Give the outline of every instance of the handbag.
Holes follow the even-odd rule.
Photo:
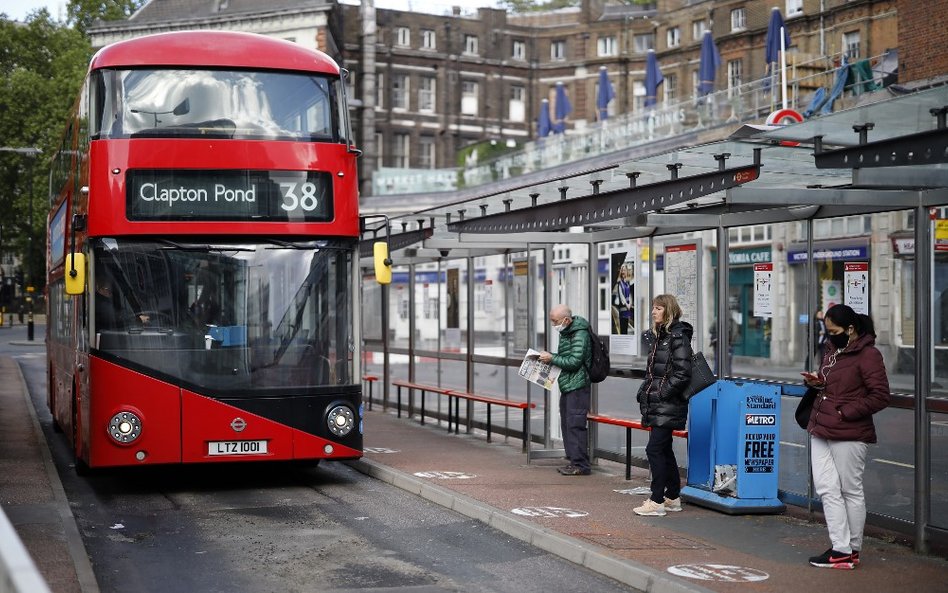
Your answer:
[[[685,390],[683,394],[686,401],[690,400],[693,396],[716,383],[716,378],[704,356],[703,352],[698,351],[692,355],[692,371],[689,385]]]
[[[804,430],[806,430],[808,425],[812,409],[819,391],[814,388],[808,388],[798,404],[795,413],[795,419],[798,425]]]

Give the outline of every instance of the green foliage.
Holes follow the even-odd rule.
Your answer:
[[[67,6],[67,12],[68,22],[74,25],[80,32],[85,32],[93,22],[97,20],[110,21],[127,19],[139,8],[144,4],[144,0],[70,0]]]
[[[549,11],[568,7],[579,6],[582,0],[549,0],[545,2],[539,2],[535,0],[501,0],[500,5],[509,11],[515,13],[523,13]]]
[[[0,152],[0,220],[4,222],[0,250],[7,252],[12,249],[26,261],[31,229],[33,240],[32,268],[37,288],[43,286],[48,175],[50,158],[59,146],[68,115],[79,92],[92,50],[88,40],[76,30],[52,21],[46,9],[33,13],[23,24],[0,18],[0,128],[3,132],[2,146],[10,148],[38,148],[43,152],[35,157],[7,151]],[[30,188],[33,192],[33,228],[29,228]]]

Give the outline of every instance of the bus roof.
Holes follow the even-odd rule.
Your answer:
[[[102,48],[93,56],[90,66],[91,70],[102,68],[126,68],[152,66],[174,66],[224,68],[242,68],[305,71],[339,75],[339,68],[335,61],[323,52],[308,49],[291,42],[251,33],[201,30],[163,33],[145,36],[115,43]]]

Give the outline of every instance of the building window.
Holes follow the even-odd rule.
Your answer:
[[[667,47],[670,48],[679,47],[681,40],[680,27],[673,27],[667,30]]]
[[[597,47],[598,45],[598,57],[609,57],[618,55],[617,41],[615,36],[607,36],[603,37],[599,37]]]
[[[436,80],[432,77],[423,77],[419,80],[418,103],[418,108],[419,112],[430,113],[435,113],[436,97]]]
[[[462,115],[478,116],[478,90],[479,86],[477,82],[467,81],[463,81],[462,84],[461,111]]]
[[[733,227],[728,230],[729,242],[733,244],[748,243],[755,243],[771,241],[772,233],[772,227],[769,225],[752,225],[754,226]]]
[[[419,152],[419,168],[432,169],[436,167],[436,146],[434,136],[419,136],[418,148]]]
[[[376,132],[375,135],[376,163],[376,168],[378,169],[384,167],[384,135],[380,132]]]
[[[692,82],[691,83],[692,97],[693,99],[698,97],[698,91],[700,82],[699,79],[699,74],[698,70],[693,70],[691,77]]]
[[[655,43],[655,39],[654,34],[650,33],[646,34],[642,34],[634,35],[633,39],[634,51],[638,53],[645,53],[650,49],[654,49]]]
[[[550,57],[552,61],[564,61],[566,58],[566,42],[563,40],[556,40],[551,42],[550,51]]]
[[[474,35],[464,35],[464,53],[468,55],[478,55],[478,37]]]
[[[664,76],[664,82],[662,86],[664,95],[664,104],[669,105],[675,103],[678,99],[678,89],[677,74],[668,74]]]
[[[512,86],[508,110],[508,119],[512,122],[525,122],[525,117],[526,92],[524,87],[518,86]]]
[[[702,39],[702,37],[707,27],[706,21],[702,20],[692,21],[692,38],[697,41]]]
[[[393,157],[394,161],[393,166],[397,168],[409,168],[410,164],[410,135],[406,133],[396,133],[394,136]]]
[[[428,29],[422,29],[421,34],[421,48],[428,50],[435,50],[437,46],[436,39],[436,34],[434,30]]]
[[[728,82],[728,97],[730,98],[739,95],[739,88],[742,84],[742,60],[738,59],[739,60],[732,60],[727,62]]]
[[[646,89],[643,81],[633,81],[633,113],[638,113],[644,110],[644,103],[646,96]]]
[[[397,74],[392,76],[392,109],[397,110],[407,110],[409,105],[408,97],[409,89],[409,79],[408,75],[401,74]]]
[[[410,47],[410,29],[407,27],[397,27],[395,32],[396,34],[395,45],[402,47]]]
[[[848,60],[852,61],[858,59],[860,55],[860,33],[857,31],[843,33],[843,50]]]
[[[512,44],[512,59],[522,61],[526,61],[526,42],[521,40],[514,40]]]
[[[788,18],[803,14],[803,0],[786,0],[786,13]]]
[[[386,88],[384,82],[384,73],[380,72],[376,74],[376,107],[381,109],[385,107],[384,97]]]
[[[731,10],[730,14],[731,20],[731,31],[740,31],[746,29],[746,16],[745,9],[742,7]]]

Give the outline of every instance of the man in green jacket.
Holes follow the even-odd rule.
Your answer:
[[[590,382],[587,370],[591,362],[592,350],[591,346],[588,321],[579,316],[574,316],[569,308],[563,304],[558,304],[551,309],[549,316],[553,329],[559,333],[559,340],[556,355],[546,351],[540,353],[539,358],[542,362],[550,363],[562,369],[558,379],[558,385],[561,393],[559,404],[561,427],[566,454],[571,464],[557,470],[564,475],[589,475],[591,471],[588,450],[587,415],[590,405]]]

